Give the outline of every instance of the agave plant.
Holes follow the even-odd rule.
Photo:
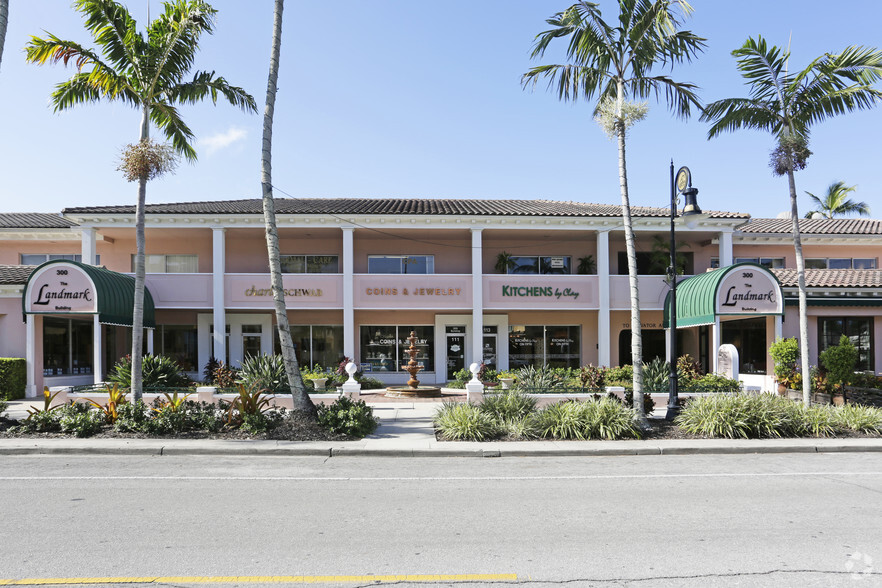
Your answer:
[[[566,384],[565,380],[551,368],[547,366],[542,366],[538,368],[531,366],[527,366],[519,369],[516,373],[517,389],[522,391],[533,392],[548,392],[561,391],[565,388]]]
[[[189,379],[179,364],[172,358],[160,355],[145,355],[142,360],[142,373],[143,389],[161,389],[187,387],[189,383]],[[108,376],[108,380],[123,389],[130,389],[132,377],[132,361],[131,356],[127,355],[116,364]]]
[[[255,389],[267,394],[290,394],[290,389],[282,355],[273,355],[263,354],[256,356],[250,356],[243,361],[238,377],[237,383],[241,384],[250,389]]]
[[[657,357],[647,363],[644,362],[643,370],[644,388],[645,392],[668,392],[670,388],[669,376],[670,372],[670,364]]]

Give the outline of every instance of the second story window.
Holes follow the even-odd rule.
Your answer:
[[[877,269],[877,260],[874,258],[805,258],[805,265],[806,269]]]
[[[198,273],[198,255],[193,255],[150,254],[145,256],[145,269],[146,273]],[[135,265],[136,255],[131,255],[131,264],[132,272],[135,272]]]
[[[571,256],[533,256],[511,255],[511,262],[507,273],[524,275],[535,274],[571,274]]]
[[[739,257],[735,259],[735,263],[753,263],[761,265],[769,269],[781,269],[786,267],[784,258],[749,258]]]
[[[20,263],[23,265],[39,265],[48,261],[59,260],[64,260],[81,262],[82,258],[80,254],[20,254]],[[96,265],[100,264],[100,255],[96,255]]]
[[[373,274],[434,274],[434,255],[368,255],[368,273]]]
[[[281,269],[282,273],[339,273],[339,257],[336,255],[280,255]]]

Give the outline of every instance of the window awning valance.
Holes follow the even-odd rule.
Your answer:
[[[772,272],[762,266],[751,263],[741,263],[711,271],[685,279],[677,284],[676,316],[678,328],[713,324],[717,316],[749,316],[782,315],[784,299],[780,284]],[[669,291],[665,301],[663,323],[664,328],[670,328],[670,317],[671,295]]]
[[[135,283],[134,277],[74,261],[54,260],[38,266],[30,275],[24,289],[22,304],[24,314],[59,315],[98,315],[100,323],[132,327]],[[145,328],[155,328],[155,308],[152,296],[145,285],[143,322]]]

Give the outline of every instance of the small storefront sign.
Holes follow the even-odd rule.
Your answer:
[[[72,264],[54,264],[44,268],[30,280],[26,300],[26,312],[45,314],[60,313],[92,313],[97,312],[96,297],[92,281],[83,270]]]
[[[762,268],[755,266],[735,267],[720,283],[717,291],[716,310],[716,315],[771,314],[777,314],[783,311],[780,289],[774,277]]]
[[[559,299],[563,298],[567,299],[578,300],[580,292],[572,288],[565,288],[545,286],[522,286],[502,285],[502,297],[541,297]]]

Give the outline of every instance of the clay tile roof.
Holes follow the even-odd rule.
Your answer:
[[[58,214],[48,213],[0,213],[0,229],[11,229],[34,228],[41,229],[70,228],[78,225]]]
[[[4,265],[0,264],[0,285],[24,285],[32,272],[37,266],[29,265]]]
[[[799,219],[800,232],[809,235],[882,235],[882,220],[860,219]],[[792,233],[792,224],[791,219],[760,219],[753,220],[737,229],[743,233],[787,234]]]
[[[408,215],[517,216],[587,217],[618,217],[621,213],[620,206],[614,205],[542,200],[503,200],[384,198],[377,199],[363,198],[277,198],[275,211],[280,214],[321,214],[340,215],[355,214],[386,215],[395,214]],[[240,200],[152,204],[146,206],[146,214],[251,214],[262,215],[262,201],[258,199]],[[113,214],[134,215],[134,205],[118,206],[78,207],[63,209],[65,215]],[[666,208],[632,207],[632,215],[639,217],[666,217],[670,213]],[[713,218],[749,219],[749,214],[732,212],[707,212]]]
[[[882,287],[882,270],[858,270],[836,269],[806,269],[806,287]],[[797,269],[773,269],[772,271],[776,276],[783,287],[797,287]]]

